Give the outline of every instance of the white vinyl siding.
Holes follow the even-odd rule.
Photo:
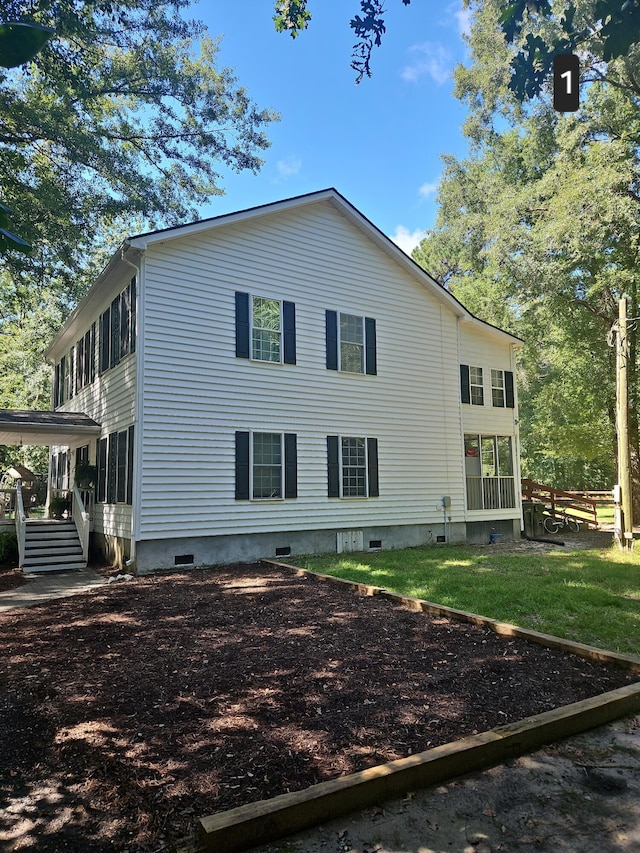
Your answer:
[[[452,521],[465,519],[465,492],[459,402],[458,330],[455,314],[327,203],[291,212],[287,211],[148,247],[146,257],[144,362],[145,372],[142,477],[141,539],[208,534],[342,528],[353,529],[372,523],[371,501],[331,501],[327,496],[326,435],[377,436],[379,445],[379,496],[374,503],[376,525],[440,523],[442,494],[452,496]],[[235,292],[249,292],[254,281],[260,281],[261,291],[296,304],[297,363],[272,372],[235,355]],[[297,433],[298,495],[295,504],[276,501],[235,501],[235,434],[236,430]],[[325,312],[329,306],[339,306],[340,313],[377,318],[377,376],[326,370]]]

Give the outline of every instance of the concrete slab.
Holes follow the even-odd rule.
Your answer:
[[[90,591],[107,583],[107,579],[88,568],[73,571],[51,572],[40,574],[33,574],[25,573],[26,583],[20,587],[0,593],[0,614],[16,609],[33,606],[54,599],[62,598]]]

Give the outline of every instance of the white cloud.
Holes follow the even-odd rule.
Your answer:
[[[417,82],[425,76],[429,76],[439,85],[444,84],[450,77],[453,64],[453,59],[448,49],[440,43],[426,42],[409,47],[409,51],[414,57],[413,61],[402,69],[401,75],[402,79],[408,82]]]
[[[412,251],[421,241],[425,235],[425,231],[420,229],[411,232],[404,225],[397,226],[395,234],[391,236],[392,241],[401,248],[404,252],[410,256]]]
[[[277,162],[277,169],[279,177],[285,179],[299,174],[302,164],[301,160],[298,156],[292,155],[287,158]]]
[[[419,190],[419,194],[424,198],[427,198],[432,195],[436,193],[438,188],[438,181],[432,182],[427,182],[422,185]]]
[[[455,17],[457,21],[459,34],[462,36],[469,36],[471,31],[472,15],[472,10],[468,7],[466,8],[461,8],[454,13]]]

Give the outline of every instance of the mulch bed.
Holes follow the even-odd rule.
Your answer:
[[[372,766],[628,684],[639,676],[513,639],[499,637],[488,630],[412,611],[382,599],[362,596],[343,586],[260,564],[121,581],[81,595],[0,616],[0,841],[4,850],[73,851],[159,851],[173,839],[190,835],[197,817],[269,797]]]

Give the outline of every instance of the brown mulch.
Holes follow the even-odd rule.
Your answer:
[[[0,564],[0,592],[6,592],[19,587],[23,585],[26,581],[23,573],[17,566],[4,564]]]
[[[628,684],[639,676],[460,623],[411,611],[379,598],[361,596],[343,586],[260,564],[119,581],[96,591],[0,616],[0,840],[5,850],[72,851],[159,851],[171,840],[189,835],[197,817],[293,790],[397,758]]]

